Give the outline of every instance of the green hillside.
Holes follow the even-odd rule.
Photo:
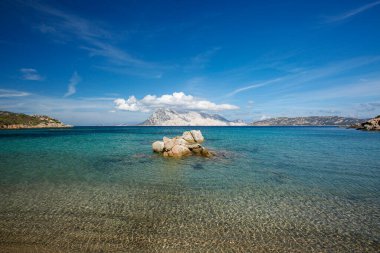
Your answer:
[[[24,127],[51,127],[49,126],[56,127],[65,126],[63,123],[56,119],[43,115],[29,115],[21,113],[15,113],[4,111],[0,111],[0,128],[6,128],[9,126],[14,126],[12,125],[19,126],[17,125]]]

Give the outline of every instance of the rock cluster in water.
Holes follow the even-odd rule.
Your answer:
[[[200,144],[205,140],[200,130],[192,130],[190,131],[186,131],[180,136],[175,137],[171,139],[163,136],[163,141],[157,141],[152,144],[152,148],[154,152],[160,153],[166,157],[179,157],[193,155],[199,155],[207,157],[213,156],[213,154]]]

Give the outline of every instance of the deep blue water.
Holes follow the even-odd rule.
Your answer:
[[[0,132],[0,246],[9,250],[18,250],[30,247],[39,247],[47,251],[62,250],[82,252],[108,251],[115,252],[136,251],[204,251],[208,250],[227,251],[258,251],[375,252],[380,249],[380,133],[359,131],[332,127],[75,127],[71,129],[10,130]],[[164,158],[151,152],[151,143],[165,136],[173,137],[191,129],[200,129],[206,140],[204,145],[218,154],[215,158],[189,157],[178,159]]]

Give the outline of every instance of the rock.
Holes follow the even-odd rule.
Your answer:
[[[173,152],[171,151],[165,151],[163,154],[164,157],[173,157]]]
[[[190,143],[202,143],[204,140],[204,138],[200,130],[192,130],[190,131],[185,131],[182,136],[183,139]]]
[[[178,136],[172,139],[163,136],[163,141],[157,141],[152,144],[152,148],[154,152],[161,153],[165,157],[179,157],[186,156],[194,154],[195,155],[200,155],[206,157],[210,157],[214,155],[207,149],[200,145],[204,140],[202,133],[198,130],[190,130],[192,131],[187,131],[182,134],[182,136]]]
[[[186,145],[190,150],[202,148],[203,147],[199,144],[195,143],[196,144],[188,144]]]
[[[171,150],[175,144],[175,141],[172,139],[170,139],[166,137],[164,137],[163,140],[164,144],[164,148],[167,150]]]
[[[213,155],[208,149],[204,148],[202,148],[201,153],[202,156],[207,157],[212,157]]]
[[[354,128],[358,130],[375,131],[380,131],[380,115],[378,115],[378,116],[365,122],[358,124],[357,124],[350,126],[350,128]]]
[[[178,157],[189,155],[191,154],[191,151],[186,146],[180,145],[175,145],[172,149],[171,151],[173,155],[173,156]]]
[[[174,144],[176,145],[180,145],[187,146],[188,144],[188,142],[182,138],[180,137],[176,137],[174,140]]]
[[[204,138],[200,130],[191,130],[190,132],[192,135],[196,143],[202,143],[204,140]]]
[[[152,146],[153,151],[158,153],[163,152],[164,148],[164,142],[162,141],[157,141],[153,143]]]
[[[201,147],[193,148],[191,150],[192,152],[197,155],[201,155],[202,153],[203,147],[199,146]]]
[[[190,131],[185,131],[182,136],[182,140],[183,139],[188,142],[190,143],[194,143],[197,141],[195,141],[193,136]]]

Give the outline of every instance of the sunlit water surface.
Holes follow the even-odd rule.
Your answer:
[[[330,127],[199,127],[206,139],[204,145],[218,153],[215,158],[189,157],[181,159],[164,158],[151,152],[151,143],[165,136],[173,137],[193,128],[183,127],[77,127],[70,129],[0,131],[0,252],[217,252],[380,252],[380,133],[366,132]]]

